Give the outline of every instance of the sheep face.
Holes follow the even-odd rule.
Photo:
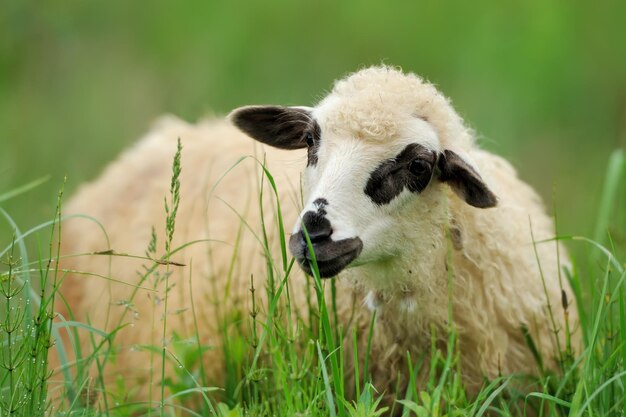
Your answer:
[[[475,170],[456,153],[444,147],[436,128],[412,107],[393,105],[398,102],[397,93],[385,94],[385,89],[376,91],[374,100],[363,99],[371,93],[366,85],[355,100],[354,94],[332,94],[314,108],[300,107],[254,106],[240,108],[231,114],[231,120],[243,131],[258,141],[283,149],[308,148],[308,159],[303,178],[306,203],[290,239],[290,250],[303,269],[309,274],[314,257],[321,277],[332,277],[347,267],[388,261],[402,256],[407,246],[407,239],[419,239],[434,221],[444,217],[446,194],[440,189],[445,182],[466,202],[477,207],[492,207],[496,201]],[[376,108],[359,109],[365,103]],[[308,249],[307,235],[313,250]]]
[[[237,110],[233,115],[234,122],[244,131],[262,142],[288,149],[308,147],[308,163],[304,173],[304,191],[307,201],[290,239],[290,250],[306,273],[311,273],[312,255],[309,250],[306,237],[308,233],[321,277],[334,276],[349,265],[354,266],[388,260],[400,255],[406,246],[407,232],[403,227],[411,218],[412,230],[427,230],[418,223],[431,223],[435,214],[433,208],[443,209],[441,183],[448,182],[468,203],[478,207],[489,207],[495,204],[495,199],[475,171],[454,152],[440,149],[437,134],[428,122],[416,117],[407,117],[399,134],[390,141],[365,141],[361,135],[337,131],[327,131],[324,127],[324,112],[316,109],[271,107],[247,107]]]

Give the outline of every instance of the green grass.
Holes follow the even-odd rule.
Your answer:
[[[347,334],[337,321],[334,298],[327,299],[323,293],[335,294],[334,280],[321,280],[314,267],[306,316],[300,316],[291,304],[289,276],[295,266],[282,239],[279,253],[270,253],[266,224],[257,238],[267,254],[267,277],[250,277],[251,310],[231,306],[220,314],[226,373],[225,383],[215,387],[206,377],[201,355],[211,347],[200,344],[198,335],[189,341],[176,337],[160,346],[141,346],[153,355],[154,372],[149,378],[159,383],[148,404],[132,400],[133,388],[120,379],[105,391],[102,373],[115,360],[116,332],[124,326],[124,318],[110,334],[74,320],[70,311],[68,318],[55,316],[54,312],[64,301],[56,291],[66,272],[58,269],[58,237],[63,223],[60,191],[52,221],[22,233],[4,209],[0,213],[14,230],[14,237],[0,245],[0,411],[0,417],[49,415],[94,416],[290,416],[375,417],[389,412],[404,416],[604,416],[623,416],[626,411],[626,271],[623,242],[617,242],[610,232],[626,224],[626,166],[622,151],[615,151],[608,165],[603,193],[599,203],[595,238],[591,239],[576,236],[560,237],[568,246],[580,245],[573,269],[566,276],[572,282],[581,320],[584,350],[573,355],[566,345],[553,354],[561,359],[561,372],[545,372],[529,381],[536,389],[527,395],[516,391],[521,375],[504,375],[486,383],[478,395],[470,398],[464,391],[454,328],[448,335],[449,350],[442,352],[434,346],[422,357],[407,357],[407,373],[427,372],[428,378],[423,387],[411,383],[405,392],[396,392],[396,403],[383,404],[366,371],[368,358],[348,358],[341,340],[357,341],[356,333]],[[171,247],[179,199],[180,158],[174,160],[171,190],[165,205],[167,215],[165,253],[158,254],[155,232],[145,254],[122,255],[109,251],[100,256],[138,256],[145,265],[132,297],[125,301],[126,312],[132,315],[134,298],[144,287],[161,297],[166,314],[170,269],[178,267],[172,256],[184,247]],[[48,350],[60,355],[61,379],[49,380]],[[366,365],[356,369],[355,386],[345,386],[344,371],[347,360]],[[21,198],[20,193],[31,192],[36,183],[0,195],[0,200]],[[77,342],[79,331],[93,335],[90,355]],[[261,180],[276,195],[276,185],[270,172],[264,168]],[[26,240],[35,238],[40,249],[35,255],[28,253]],[[279,218],[278,230],[285,236],[278,200],[276,213],[264,213]],[[156,330],[167,334],[167,320],[152,323]],[[165,363],[175,364],[172,376],[163,378]],[[191,305],[185,313],[196,319],[199,306]],[[260,305],[259,291],[266,291],[267,304]],[[99,370],[89,378],[87,369]],[[190,284],[194,267],[189,265]],[[371,326],[365,340],[371,341]],[[65,331],[69,338],[58,338]]]
[[[507,157],[558,212],[560,233],[576,265],[570,276],[579,307],[586,350],[572,358],[578,365],[574,370],[564,355],[564,375],[544,376],[536,382],[542,389],[528,397],[529,403],[546,403],[546,415],[624,415],[626,328],[623,264],[626,259],[626,200],[623,152],[609,153],[625,143],[626,2],[548,2],[536,0],[505,5],[493,0],[466,2],[293,2],[153,1],[147,14],[143,2],[37,2],[30,0],[6,0],[0,6],[0,191],[0,415],[36,415],[40,410],[77,415],[263,415],[376,415],[378,397],[362,368],[354,388],[340,385],[345,353],[337,340],[348,337],[334,322],[334,304],[319,297],[321,281],[311,278],[307,320],[290,312],[289,273],[294,267],[283,241],[280,253],[268,253],[268,273],[250,281],[250,297],[257,300],[251,311],[241,309],[221,314],[227,375],[219,389],[211,385],[200,365],[207,347],[195,340],[173,339],[167,351],[161,346],[142,346],[154,354],[154,381],[160,381],[163,362],[174,363],[175,375],[152,393],[152,405],[135,404],[123,394],[134,390],[123,381],[106,393],[100,376],[116,358],[115,332],[107,334],[71,316],[50,318],[65,301],[54,292],[66,273],[56,269],[56,237],[62,226],[57,188],[68,174],[68,192],[96,173],[161,113],[175,113],[188,121],[250,103],[313,104],[339,76],[365,65],[383,62],[425,75],[450,97],[458,111],[481,133],[482,146]],[[488,383],[477,398],[467,398],[460,382],[457,357],[432,351],[437,364],[426,387],[411,387],[394,407],[416,415],[521,414],[512,389],[512,375]],[[155,242],[140,256],[145,265],[135,294],[160,292],[170,284],[158,267],[177,268],[167,260],[179,247],[159,253]],[[52,338],[58,339],[51,349],[62,358],[63,371],[50,382],[44,358]],[[64,398],[61,410],[43,402],[44,396]],[[93,335],[91,348],[76,344],[80,333]],[[410,358],[411,372],[417,372],[424,358]],[[358,393],[356,403],[343,398],[351,389]],[[201,306],[191,305],[188,313],[196,319]],[[133,301],[126,300],[127,319],[133,315]],[[229,283],[238,260],[234,249]],[[268,305],[260,301],[259,293],[267,292]],[[247,225],[241,223],[235,246]],[[267,233],[257,237],[267,247]],[[101,371],[89,378],[91,368]]]

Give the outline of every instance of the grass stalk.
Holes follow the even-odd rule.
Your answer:
[[[76,321],[71,312],[53,324],[54,310],[64,299],[54,301],[65,270],[59,268],[59,242],[53,239],[61,230],[61,190],[54,219],[20,234],[18,227],[10,243],[0,252],[5,264],[0,272],[0,336],[0,417],[53,415],[100,416],[150,415],[158,404],[160,416],[201,416],[229,417],[294,416],[379,417],[386,412],[369,373],[376,318],[374,311],[365,338],[352,328],[341,328],[335,281],[321,280],[313,251],[311,285],[306,305],[308,318],[301,317],[293,304],[289,279],[295,262],[289,258],[277,186],[268,168],[255,159],[260,170],[258,200],[262,216],[274,216],[275,223],[263,220],[260,234],[241,216],[237,242],[241,241],[244,232],[251,232],[267,259],[267,276],[249,276],[251,310],[246,314],[234,314],[243,304],[232,305],[219,313],[232,387],[222,391],[210,386],[201,354],[208,348],[201,342],[200,305],[193,304],[193,265],[189,265],[189,286],[195,338],[187,349],[175,335],[168,339],[168,295],[175,254],[197,241],[173,247],[176,214],[180,198],[180,141],[173,163],[169,197],[166,201],[165,252],[162,258],[156,257],[156,235],[145,256],[104,251],[89,256],[117,256],[148,261],[138,283],[131,283],[132,293],[118,325],[106,332]],[[581,329],[586,345],[582,352],[573,352],[570,330],[565,326],[565,346],[555,345],[554,357],[559,358],[562,373],[547,373],[522,380],[537,388],[526,395],[517,389],[520,377],[506,374],[487,382],[474,397],[464,390],[458,335],[454,329],[434,329],[428,354],[414,358],[406,351],[408,386],[404,392],[387,393],[403,399],[391,405],[391,412],[405,416],[523,416],[533,412],[538,416],[618,416],[626,412],[625,392],[626,380],[626,268],[618,239],[604,233],[626,218],[616,207],[624,181],[622,153],[613,155],[596,224],[605,240],[562,236],[556,239],[557,257],[561,258],[559,241],[585,242],[585,252],[591,261],[587,266],[580,257],[573,260],[575,267],[564,273],[574,289],[574,299],[563,298],[561,303],[567,324],[569,307],[574,300],[582,311]],[[105,371],[115,354],[117,333],[124,328],[124,316],[131,310],[136,292],[148,288],[153,295],[159,288],[162,302],[162,326],[154,331],[163,335],[158,346],[149,347],[160,363],[160,397],[158,402],[121,401],[105,382]],[[46,398],[50,392],[47,357],[51,336],[65,330],[74,342],[82,331],[89,332],[92,353],[86,354],[82,346],[74,346],[75,363],[69,363],[62,343],[57,342],[67,388],[62,409],[52,411]],[[49,247],[30,261],[26,253],[25,239],[50,227]],[[240,252],[236,246],[228,270],[229,285],[237,285],[235,273]],[[353,365],[354,386],[346,386],[346,364]],[[448,284],[450,302],[454,293],[453,271],[449,269]],[[259,282],[271,282],[265,287],[267,299],[258,296]],[[274,235],[279,236],[278,250],[270,250]],[[172,362],[176,371],[169,375],[164,369]],[[94,379],[87,378],[87,370],[96,368]],[[101,402],[92,401],[94,391],[99,391]],[[344,342],[350,347],[352,357],[346,357]],[[305,238],[310,252],[313,248],[305,229]],[[154,285],[143,285],[149,277],[154,277]],[[354,401],[346,399],[349,392],[356,392]],[[32,334],[23,332],[31,321]],[[551,314],[558,314],[556,305],[551,305]],[[269,199],[274,205],[273,210],[267,210]],[[7,212],[0,213],[12,224]],[[528,333],[530,350],[534,344]],[[539,363],[546,359],[537,354]],[[225,297],[232,301],[228,290]]]
[[[182,170],[181,161],[182,146],[180,137],[177,142],[177,147],[172,168],[172,176],[170,188],[170,204],[165,198],[166,225],[165,230],[166,234],[165,247],[165,259],[167,262],[164,282],[163,303],[164,305],[162,319],[163,323],[162,332],[161,371],[161,377],[160,408],[159,412],[161,417],[165,416],[165,376],[167,345],[167,328],[168,300],[170,267],[169,262],[171,254],[172,244],[176,221],[176,217],[180,202],[180,175]]]

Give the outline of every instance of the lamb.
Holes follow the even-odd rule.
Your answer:
[[[340,320],[365,334],[374,310],[376,314],[369,371],[378,390],[392,393],[399,379],[405,385],[407,351],[413,358],[429,351],[434,333],[439,347],[445,349],[451,325],[458,331],[461,370],[469,392],[476,392],[485,379],[514,372],[535,373],[538,367],[521,328],[531,335],[548,368],[556,368],[555,342],[563,343],[566,315],[571,329],[577,327],[576,309],[561,302],[573,303],[572,290],[560,270],[568,266],[567,253],[557,242],[535,243],[554,237],[554,227],[537,194],[519,178],[509,162],[477,147],[474,136],[444,96],[421,78],[384,65],[363,69],[336,82],[330,94],[314,107],[250,106],[237,109],[230,116],[231,123],[213,119],[192,126],[172,117],[161,120],[147,136],[109,167],[99,180],[82,188],[66,208],[66,213],[88,214],[99,221],[108,233],[109,243],[96,223],[80,219],[66,221],[62,240],[65,253],[94,252],[112,248],[117,252],[143,253],[150,242],[152,226],[164,223],[162,200],[169,186],[170,164],[178,136],[183,142],[182,198],[174,247],[190,241],[207,240],[178,252],[174,258],[187,267],[175,267],[170,280],[177,284],[169,293],[169,312],[189,308],[193,296],[203,344],[220,346],[220,331],[215,318],[228,299],[246,301],[251,276],[264,277],[267,263],[258,242],[260,213],[257,207],[260,167],[252,157],[238,163],[240,156],[253,154],[265,160],[277,183],[284,223],[294,225],[288,247],[303,271],[336,281]],[[119,331],[116,341],[124,344],[112,371],[134,381],[146,382],[147,352],[131,348],[136,345],[159,345],[162,335],[149,326],[156,297],[140,294],[128,305],[134,287],[119,282],[136,284],[141,261],[123,257],[83,256],[68,259],[66,268],[109,276],[117,281],[69,276],[63,290],[78,317],[108,331],[124,320],[134,324]],[[167,317],[169,330],[184,338],[194,333],[194,322],[186,312]],[[221,349],[207,351],[204,360],[217,384],[223,376]],[[291,293],[302,301],[306,280],[294,270],[289,278]],[[275,216],[267,222],[271,253],[276,253],[280,240]],[[271,213],[275,203],[265,191],[264,213]],[[316,261],[315,266],[306,241],[310,241]],[[305,205],[299,202],[301,182]],[[157,233],[157,242],[163,242],[163,233]],[[234,256],[247,262],[230,262]]]

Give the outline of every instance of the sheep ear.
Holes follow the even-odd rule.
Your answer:
[[[446,149],[440,156],[437,163],[440,173],[439,177],[441,181],[449,184],[456,194],[469,204],[475,207],[482,208],[494,207],[497,203],[497,199],[493,192],[488,188],[474,168],[473,168],[456,153]]]
[[[274,147],[289,150],[307,147],[305,132],[309,132],[315,123],[311,116],[311,108],[303,107],[261,106],[246,106],[234,110],[229,116],[230,120],[242,131],[258,141]]]

